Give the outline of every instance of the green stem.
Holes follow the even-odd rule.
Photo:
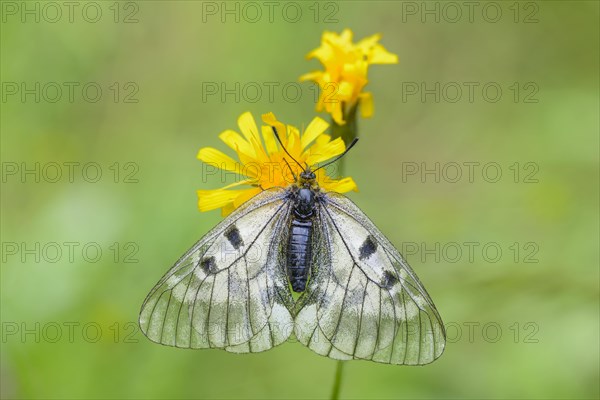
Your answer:
[[[342,377],[343,367],[345,363],[344,361],[337,361],[336,365],[336,369],[334,383],[330,399],[335,400],[339,399],[339,394],[341,385],[341,381]]]

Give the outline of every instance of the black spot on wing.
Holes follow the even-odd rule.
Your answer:
[[[377,249],[377,244],[370,234],[365,240],[359,249],[360,254],[359,255],[359,259],[362,260],[368,259],[371,255],[375,253]]]
[[[231,225],[224,234],[225,236],[231,244],[236,250],[243,246],[244,244],[239,231],[235,225]]]
[[[399,281],[397,277],[390,272],[385,270],[383,279],[381,283],[381,286],[389,290],[390,289]]]
[[[216,265],[215,258],[216,257],[213,256],[202,259],[200,263],[200,266],[205,273],[208,274],[216,272]]]

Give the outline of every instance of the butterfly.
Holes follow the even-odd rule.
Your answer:
[[[318,354],[339,360],[367,360],[390,364],[419,365],[431,363],[442,354],[445,346],[445,329],[437,309],[415,273],[391,243],[359,208],[344,195],[320,190],[311,167],[301,167],[303,172],[287,187],[276,187],[264,190],[243,204],[204,236],[178,260],[149,293],[142,306],[139,319],[141,330],[150,340],[164,345],[196,349],[215,348],[237,353],[263,352],[293,337]],[[356,138],[345,152],[327,165],[338,160],[356,143]],[[277,131],[273,130],[281,145]]]

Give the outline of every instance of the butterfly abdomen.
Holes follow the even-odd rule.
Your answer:
[[[313,219],[315,208],[315,194],[310,188],[300,188],[294,195],[294,208],[291,222],[288,246],[287,259],[287,275],[293,290],[296,292],[304,292],[309,275],[311,258]]]
[[[304,292],[308,278],[309,266],[311,255],[311,240],[313,224],[311,220],[305,220],[293,219],[291,225],[291,230],[289,238],[287,266],[288,277],[292,286],[292,289],[296,292]]]

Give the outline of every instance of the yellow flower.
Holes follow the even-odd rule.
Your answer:
[[[247,112],[239,116],[238,123],[242,135],[232,130],[225,130],[218,137],[238,154],[239,162],[218,150],[210,147],[200,149],[197,158],[209,165],[242,177],[239,181],[219,189],[211,190],[197,190],[199,211],[206,211],[221,208],[223,215],[227,215],[246,201],[263,190],[273,187],[285,187],[294,183],[294,176],[298,177],[303,170],[286,154],[277,141],[271,126],[276,128],[279,136],[287,151],[302,165],[314,166],[340,154],[345,150],[345,144],[340,138],[333,140],[324,132],[330,125],[319,117],[314,118],[302,135],[296,127],[283,124],[276,119],[273,113],[263,114],[262,119],[265,124],[261,128],[262,139],[252,114]],[[352,178],[334,179],[327,175],[325,169],[316,170],[316,178],[321,190],[343,193],[358,189]],[[250,187],[237,188],[245,185]]]
[[[325,70],[308,73],[300,77],[300,81],[313,80],[320,86],[320,96],[316,107],[317,111],[325,110],[332,115],[333,120],[339,125],[345,124],[345,108],[350,108],[360,101],[361,115],[369,118],[373,112],[373,101],[371,93],[363,91],[364,86],[368,83],[367,76],[369,64],[393,64],[398,63],[398,56],[387,51],[379,42],[381,35],[377,34],[363,39],[356,44],[352,43],[353,33],[350,29],[346,29],[339,35],[333,32],[323,32],[321,46],[308,54],[307,59],[316,58],[322,63]]]

